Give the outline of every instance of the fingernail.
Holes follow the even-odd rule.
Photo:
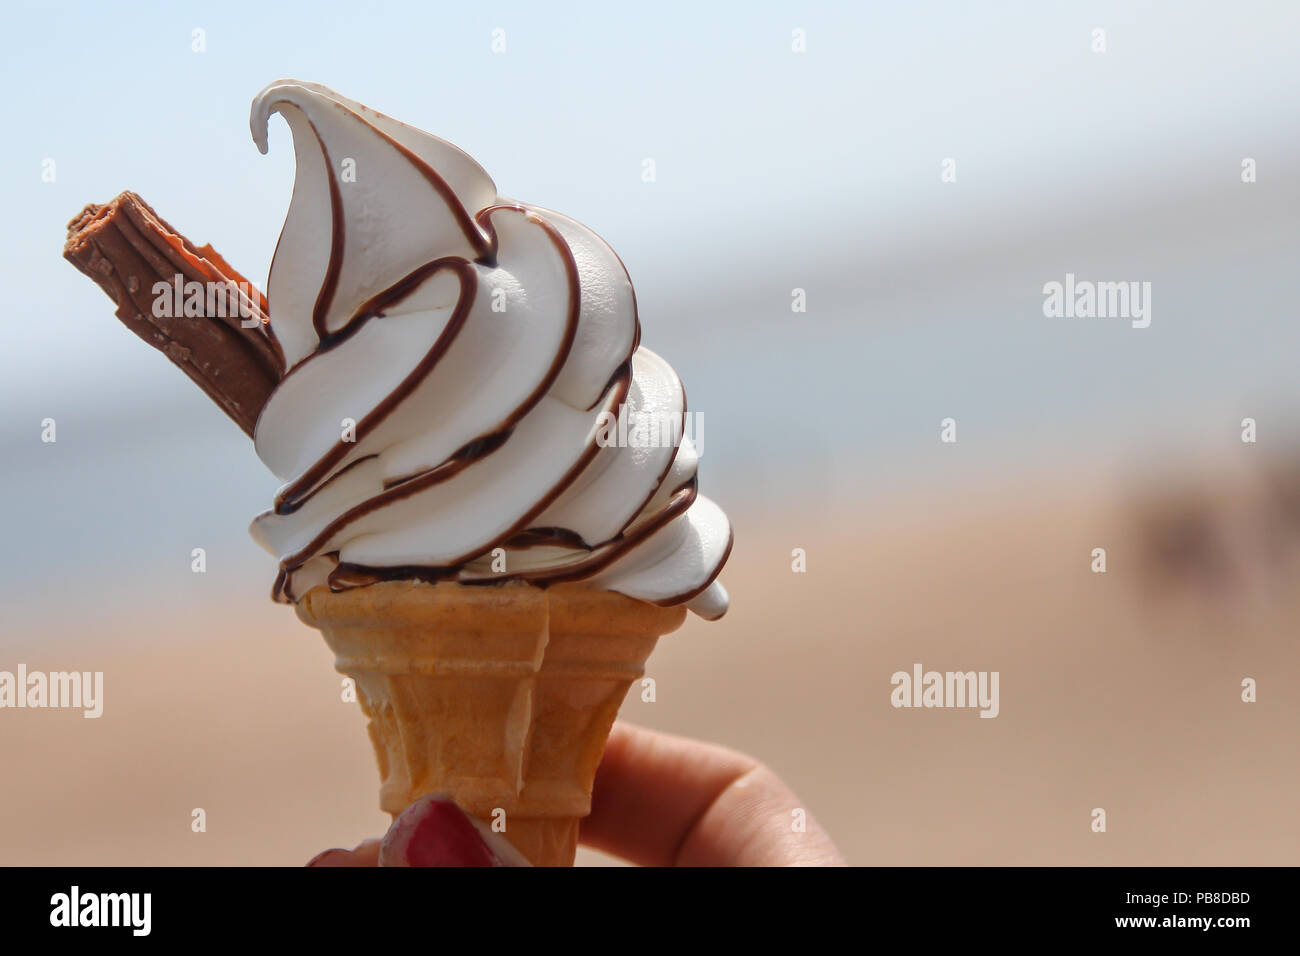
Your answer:
[[[380,866],[449,867],[476,867],[501,865],[502,861],[493,853],[473,822],[453,801],[443,795],[429,795],[415,802],[398,817],[386,835],[380,848],[379,861]]]

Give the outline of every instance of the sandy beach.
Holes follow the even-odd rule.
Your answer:
[[[1056,483],[1030,495],[975,491],[954,502],[926,496],[861,513],[850,522],[737,522],[737,546],[725,576],[734,608],[718,626],[692,619],[651,656],[656,702],[631,694],[621,710],[625,720],[722,742],[758,755],[787,779],[855,864],[1294,864],[1300,855],[1300,770],[1294,757],[1300,721],[1300,665],[1293,626],[1300,608],[1292,560],[1248,595],[1211,595],[1186,582],[1158,589],[1138,570],[1146,561],[1131,509],[1110,496]],[[44,639],[8,647],[0,668],[103,670],[104,716],[93,720],[68,710],[0,711],[0,756],[7,771],[0,811],[0,864],[300,864],[328,845],[348,845],[384,830],[372,757],[358,707],[341,700],[340,679],[320,636],[259,595],[237,595],[201,608],[102,606]],[[890,677],[917,664],[939,671],[998,671],[999,716],[982,720],[975,709],[893,708]],[[1089,554],[1099,541],[1108,543],[1108,573],[1092,574]],[[1241,701],[1241,680],[1257,680],[1258,701]],[[791,551],[806,549],[807,572],[792,572]],[[1106,810],[1107,832],[1092,832],[1093,808]],[[206,813],[206,832],[191,830],[195,807]],[[584,849],[580,864],[609,862]]]

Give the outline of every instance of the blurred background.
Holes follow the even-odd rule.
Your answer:
[[[1300,657],[1296,654],[1300,559],[1300,295],[1300,64],[1294,51],[1300,11],[1293,3],[746,4],[742,12],[672,2],[641,7],[351,3],[273,4],[18,4],[0,41],[5,84],[0,267],[11,298],[0,361],[5,547],[0,550],[0,670],[103,670],[105,714],[0,709],[0,864],[302,863],[319,850],[382,832],[376,776],[360,712],[343,702],[324,642],[268,597],[275,566],[245,531],[277,487],[237,428],[169,363],[120,327],[104,294],[59,257],[66,223],[85,205],[133,188],[180,230],[262,284],[290,197],[294,155],[286,126],[273,119],[268,157],[252,146],[246,115],[254,93],[281,75],[314,80],[460,145],[483,164],[504,194],[568,213],[600,232],[623,257],[637,289],[645,344],[673,362],[704,422],[702,488],[732,515],[737,543],[724,577],[734,609],[717,625],[692,619],[650,658],[657,702],[626,701],[623,718],[745,749],[782,773],[857,864],[1275,864],[1300,862]],[[913,667],[1000,671],[1001,714],[891,708],[890,675]],[[1151,320],[1045,318],[1043,284],[1079,279],[1151,282]],[[194,547],[207,549],[207,573],[191,573]],[[1107,809],[1107,833],[1090,830],[1095,807]],[[940,442],[942,419],[955,419],[957,442]],[[194,807],[206,809],[207,832],[190,831]],[[806,550],[807,573],[792,572],[792,549]],[[1256,420],[1257,442],[1242,442],[1242,419]],[[1241,701],[1243,679],[1257,681],[1258,701]],[[57,421],[57,442],[41,442],[45,418]],[[1107,573],[1091,571],[1097,547],[1107,549]]]

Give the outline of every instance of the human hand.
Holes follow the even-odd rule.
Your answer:
[[[591,814],[581,822],[579,842],[642,866],[843,866],[844,860],[826,832],[807,813],[804,831],[793,830],[794,811],[802,808],[796,796],[774,773],[754,759],[724,747],[620,723],[614,726],[594,782]],[[316,856],[308,866],[481,866],[521,864],[517,852],[482,822],[472,820],[444,796],[423,797],[400,815],[384,838],[365,841],[353,850],[331,849]]]

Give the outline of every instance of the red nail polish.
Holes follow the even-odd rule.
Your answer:
[[[430,804],[416,824],[406,851],[410,866],[494,866],[496,861],[477,829],[461,809],[449,801]]]
[[[453,802],[444,798],[427,797],[414,804],[400,815],[385,839],[380,852],[380,864],[422,867],[463,867],[500,865],[500,861],[491,850],[470,818]]]

